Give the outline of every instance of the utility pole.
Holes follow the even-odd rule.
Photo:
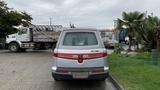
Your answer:
[[[117,25],[117,20],[113,20],[114,22],[114,31],[116,29]]]
[[[50,27],[52,24],[52,18],[51,17],[49,18],[50,22]]]

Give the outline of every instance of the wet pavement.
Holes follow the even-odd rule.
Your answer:
[[[51,51],[29,51],[21,53],[10,53],[10,52],[5,50],[1,50],[0,53],[0,90],[116,90],[116,89],[112,83],[107,79],[106,81],[90,81],[82,80],[64,81],[54,81],[54,80],[51,76],[51,65],[52,61],[51,56]]]

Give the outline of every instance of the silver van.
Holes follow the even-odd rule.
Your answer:
[[[54,61],[53,63],[52,70],[52,75],[55,80],[74,79],[80,79],[105,80],[108,76],[108,72],[109,68],[107,64],[107,52],[101,39],[99,32],[95,29],[69,29],[61,32],[60,36],[53,54],[52,57]]]

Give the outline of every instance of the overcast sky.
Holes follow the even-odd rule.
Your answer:
[[[121,15],[123,11],[128,11],[126,12],[133,11],[139,11],[143,12],[147,11],[149,13],[148,14],[153,12],[154,14],[155,15],[160,16],[160,0],[4,0],[7,2],[8,6],[15,9],[16,10],[21,11],[25,11],[32,15],[33,19],[32,23],[35,24],[49,24],[49,20],[50,16],[52,19],[52,23],[55,24],[60,24],[64,26],[69,26],[69,22],[75,23],[76,27],[80,27],[99,28],[106,28],[113,27],[113,20],[118,19],[116,18],[121,18]]]

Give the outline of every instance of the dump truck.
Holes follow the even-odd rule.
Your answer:
[[[63,26],[61,25],[31,25],[28,27],[22,27],[18,28],[18,32],[13,34],[11,34],[7,36],[6,37],[6,41],[5,45],[11,52],[15,52],[24,51],[27,49],[34,49],[38,50],[45,49],[49,49],[53,47],[53,46],[57,44],[56,43],[57,41],[61,31],[63,30]]]

